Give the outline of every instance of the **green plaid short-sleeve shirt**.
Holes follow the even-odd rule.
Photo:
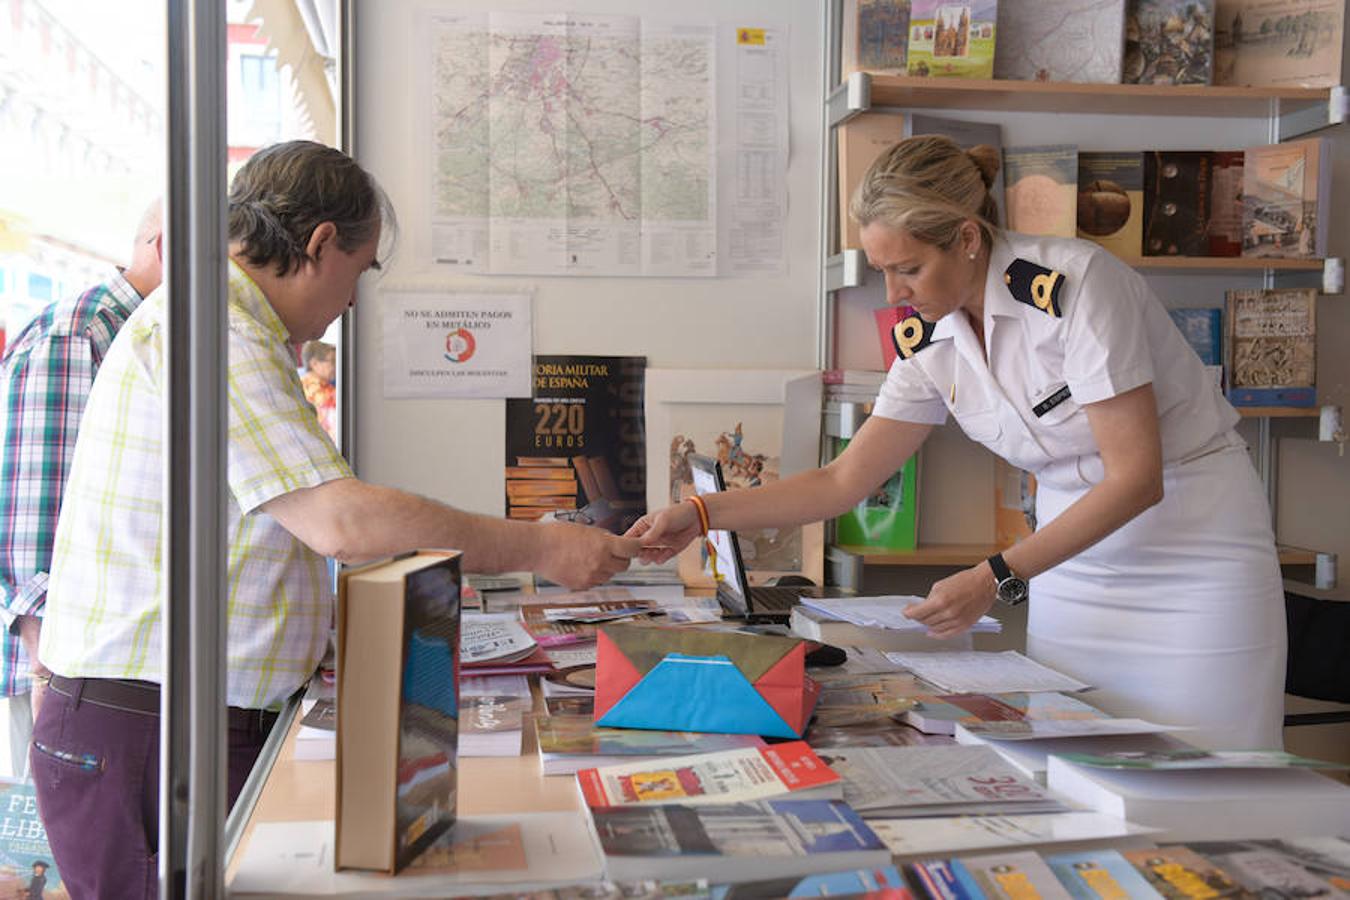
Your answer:
[[[50,670],[65,676],[162,681],[162,604],[165,592],[163,549],[165,314],[167,296],[163,289],[151,294],[126,323],[99,370],[82,422],[57,532],[40,653]],[[228,298],[227,574],[228,701],[233,707],[266,708],[287,697],[313,672],[325,648],[333,613],[333,595],[326,561],[257,508],[275,497],[352,474],[305,400],[285,328],[256,284],[234,263],[230,264]]]

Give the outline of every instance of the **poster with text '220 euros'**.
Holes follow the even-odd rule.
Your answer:
[[[646,511],[645,496],[644,357],[574,356],[534,356],[532,398],[506,401],[505,480],[507,517],[534,521],[545,514],[622,533]]]

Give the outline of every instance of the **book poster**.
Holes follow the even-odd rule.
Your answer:
[[[533,368],[533,397],[506,401],[505,481],[507,517],[534,521],[550,513],[557,519],[592,525],[617,533],[624,533],[646,510],[644,395],[645,357],[573,356],[535,356]]]
[[[495,398],[528,396],[530,392],[530,358],[532,346],[531,299],[528,293],[400,292],[383,295],[384,395],[389,398],[426,397]]]

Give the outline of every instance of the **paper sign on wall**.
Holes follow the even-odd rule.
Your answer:
[[[530,295],[521,293],[420,292],[385,292],[382,302],[384,322],[384,395],[390,398],[419,397],[499,398],[531,396],[532,327]]]

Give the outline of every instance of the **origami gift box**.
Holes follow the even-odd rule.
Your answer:
[[[799,737],[805,731],[821,688],[805,674],[805,642],[794,638],[725,632],[617,625],[601,628],[597,638],[595,721],[600,726],[666,730]]]

